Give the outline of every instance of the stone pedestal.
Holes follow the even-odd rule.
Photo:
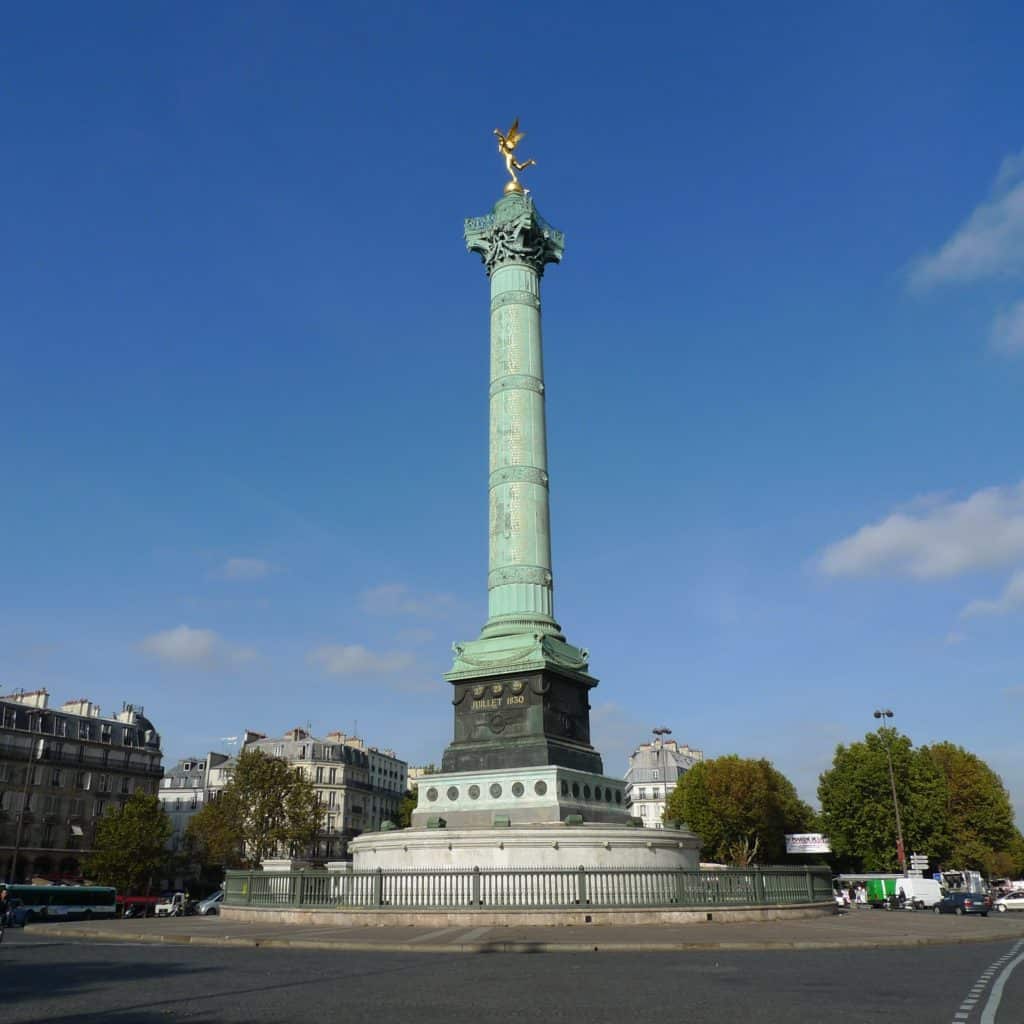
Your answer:
[[[421,777],[419,784],[419,804],[412,816],[413,827],[426,826],[431,819],[443,819],[447,828],[491,827],[498,820],[516,826],[537,823],[558,824],[571,815],[578,816],[585,822],[626,825],[630,820],[625,804],[625,788],[622,780],[554,765],[540,765],[461,772],[447,772]]]
[[[260,866],[264,872],[287,872],[305,869],[311,867],[311,861],[302,859],[282,858],[273,858],[261,861]]]

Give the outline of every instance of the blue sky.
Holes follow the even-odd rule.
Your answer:
[[[474,637],[486,615],[487,280],[461,240],[462,218],[488,212],[504,181],[490,129],[521,117],[529,186],[543,215],[568,236],[565,261],[544,276],[545,335],[557,614],[571,642],[591,649],[594,733],[612,774],[655,725],[708,752],[770,757],[810,799],[836,744],[862,737],[882,704],[917,744],[950,738],[983,756],[1002,774],[1024,818],[1024,482],[1021,393],[1024,382],[1024,155],[1019,48],[1024,16],[1018,5],[613,5],[609,4],[110,4],[9,10],[3,35],[0,290],[0,687],[48,688],[55,702],[86,694],[110,710],[140,702],[162,732],[168,759],[217,747],[246,727],[276,734],[297,724],[351,730],[416,762],[437,760],[450,735],[450,642]]]

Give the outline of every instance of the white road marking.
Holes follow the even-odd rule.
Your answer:
[[[489,927],[481,927],[470,931],[460,937],[457,941],[467,943],[476,941],[492,929]]]
[[[1020,962],[1024,962],[1024,952],[1014,958],[1009,966],[1005,966],[1024,946],[1024,941],[1019,941],[1011,949],[996,960],[983,971],[952,1017],[953,1024],[961,1024],[968,1019],[987,988],[989,983],[997,971],[1002,971],[992,989],[982,1013],[980,1024],[996,1024],[996,1014],[1004,985],[1011,972]]]
[[[996,1017],[1004,986],[1015,968],[1024,961],[1024,953],[1020,953],[1006,965],[994,983],[988,1000],[982,1012],[981,1019],[981,1024],[996,1024]],[[1018,942],[1013,949],[1017,951],[1023,944]]]

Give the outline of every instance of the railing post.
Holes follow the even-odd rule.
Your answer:
[[[246,895],[246,905],[251,907],[252,901],[252,874],[250,873],[246,875],[244,883]]]
[[[587,897],[587,882],[586,869],[584,865],[580,865],[577,872],[578,898],[579,905],[586,905],[589,901]]]
[[[808,902],[814,903],[814,892],[813,879],[809,866],[805,870],[805,877]]]
[[[306,878],[305,874],[300,873],[295,880],[296,884],[293,896],[293,906],[302,907],[305,898]]]
[[[373,878],[373,905],[378,906],[383,905],[383,872],[382,868],[378,867]]]
[[[481,873],[479,865],[473,868],[471,894],[471,904],[475,906],[482,906],[481,885]]]
[[[686,897],[685,890],[685,869],[677,869],[675,873],[675,890],[676,896],[675,901],[677,905],[683,905]]]
[[[755,865],[755,887],[756,901],[760,904],[767,904],[766,886],[763,872],[760,865]]]

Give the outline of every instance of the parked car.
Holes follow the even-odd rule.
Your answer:
[[[197,908],[197,913],[202,916],[218,914],[220,905],[224,897],[224,890],[218,890],[198,903]]]
[[[994,907],[997,911],[1002,912],[1013,910],[1017,910],[1024,911],[1024,891],[1020,890],[1016,890],[1008,893],[995,901]]]
[[[990,897],[984,894],[976,892],[951,892],[933,906],[933,912],[938,913],[951,913],[960,916],[966,914],[979,914],[985,917],[992,908],[992,901]]]

